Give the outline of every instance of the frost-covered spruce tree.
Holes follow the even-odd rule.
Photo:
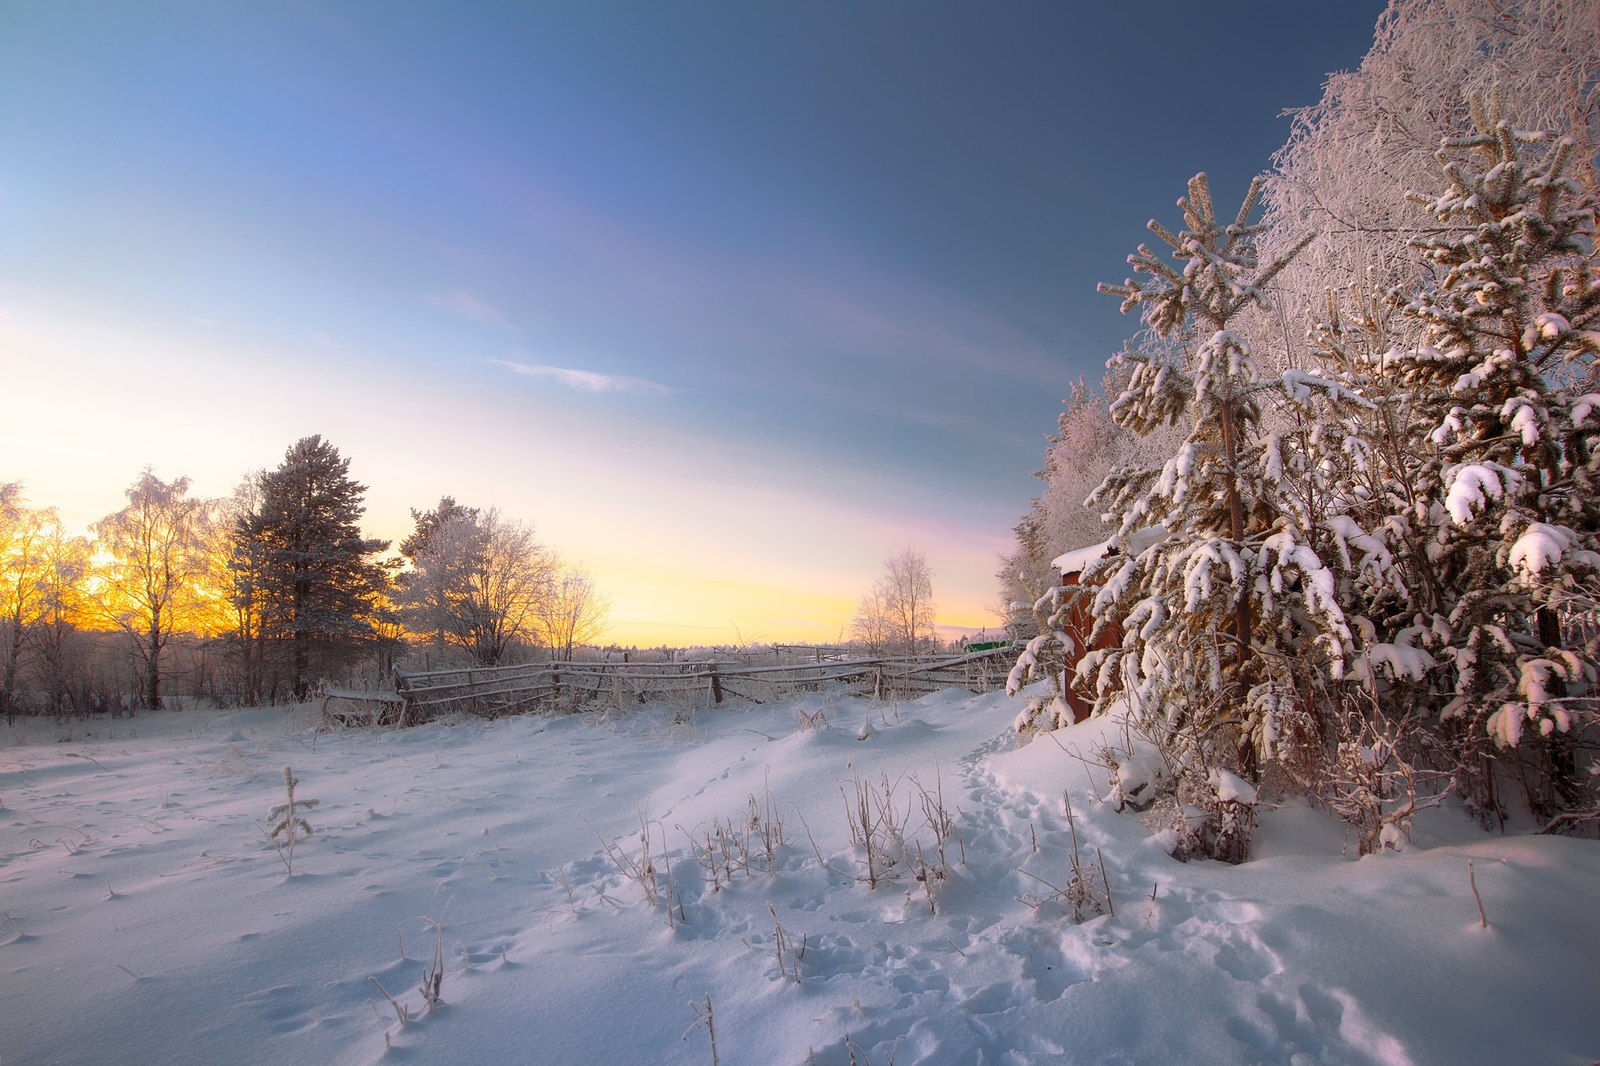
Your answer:
[[[1084,657],[1078,671],[1096,679],[1099,708],[1124,695],[1134,715],[1165,749],[1191,802],[1226,811],[1225,796],[1239,796],[1273,755],[1286,712],[1308,698],[1317,678],[1340,677],[1352,640],[1334,593],[1334,579],[1315,547],[1304,502],[1293,493],[1285,464],[1294,465],[1293,441],[1260,425],[1265,402],[1310,403],[1317,397],[1348,401],[1343,389],[1303,373],[1271,378],[1259,372],[1248,338],[1229,327],[1244,308],[1265,306],[1264,288],[1286,263],[1291,252],[1262,265],[1255,251],[1261,228],[1249,221],[1261,183],[1256,181],[1232,222],[1218,221],[1204,175],[1198,175],[1181,201],[1186,227],[1176,235],[1154,220],[1148,227],[1171,248],[1172,263],[1143,245],[1128,260],[1140,277],[1101,290],[1123,296],[1123,310],[1141,310],[1150,341],[1115,358],[1129,372],[1129,384],[1112,406],[1119,424],[1142,435],[1170,422],[1188,428],[1178,451],[1161,468],[1121,468],[1106,479],[1095,499],[1121,519],[1108,556],[1088,575],[1102,582],[1095,604],[1099,632],[1120,621],[1122,645]],[[1213,850],[1236,860],[1244,856],[1239,840],[1212,840]]]
[[[1594,200],[1567,174],[1573,141],[1519,131],[1501,117],[1497,103],[1473,102],[1473,133],[1445,139],[1438,156],[1449,187],[1437,195],[1410,194],[1440,222],[1441,232],[1414,243],[1437,273],[1438,283],[1404,305],[1403,312],[1423,326],[1425,344],[1387,354],[1383,374],[1398,384],[1425,440],[1418,442],[1423,460],[1412,465],[1411,510],[1385,519],[1422,528],[1411,549],[1424,554],[1413,626],[1438,667],[1442,719],[1465,724],[1456,735],[1463,766],[1470,772],[1482,747],[1520,771],[1534,812],[1555,820],[1595,811],[1594,783],[1580,781],[1576,749],[1596,742],[1597,639],[1591,619],[1600,583],[1600,465],[1600,394],[1596,357],[1600,350],[1600,285],[1596,280]]]
[[[1339,714],[1398,722],[1416,717],[1432,718],[1436,709],[1432,658],[1422,646],[1430,639],[1422,618],[1430,616],[1439,599],[1440,577],[1436,559],[1429,549],[1429,524],[1414,517],[1428,514],[1428,470],[1434,461],[1425,423],[1413,393],[1391,371],[1391,355],[1411,333],[1389,298],[1353,287],[1342,294],[1325,294],[1326,309],[1311,332],[1320,372],[1343,383],[1366,401],[1317,426],[1296,476],[1304,495],[1318,497],[1324,508],[1317,521],[1326,532],[1325,558],[1338,576],[1337,594],[1356,642],[1356,653],[1346,672],[1344,685],[1331,692],[1325,715]]]

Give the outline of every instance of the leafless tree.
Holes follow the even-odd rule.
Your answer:
[[[98,568],[100,613],[127,634],[143,670],[143,703],[150,708],[161,708],[162,652],[195,603],[196,579],[204,570],[205,562],[201,533],[205,517],[204,503],[188,497],[189,479],[182,476],[169,483],[161,481],[148,467],[127,490],[128,506],[95,524],[94,531],[105,560]]]
[[[538,638],[541,627],[540,605],[556,574],[554,559],[526,524],[502,516],[499,511],[454,507],[431,513],[435,521],[418,520],[418,537],[406,542],[412,549],[412,569],[399,578],[401,613],[411,631],[465,651],[481,665],[497,665],[515,640]]]
[[[890,643],[890,625],[880,588],[875,586],[872,590],[862,596],[855,616],[850,623],[850,632],[853,639],[865,645],[872,653],[882,653]]]
[[[266,545],[251,534],[251,517],[261,508],[266,471],[259,469],[246,474],[229,498],[218,504],[217,525],[225,541],[218,554],[226,573],[222,586],[232,589],[228,647],[237,669],[242,699],[249,704],[260,703],[266,695],[269,646],[266,630],[266,599],[262,571],[266,553]]]
[[[1114,371],[1104,378],[1105,396],[1092,390],[1084,378],[1075,383],[1059,417],[1057,433],[1049,438],[1043,469],[1035,473],[1046,485],[1014,528],[1014,548],[1002,557],[996,574],[1001,598],[996,613],[1018,623],[1031,618],[1030,607],[1042,592],[1060,581],[1050,563],[1063,553],[1107,540],[1115,531],[1102,520],[1102,508],[1086,502],[1107,475],[1120,466],[1135,462],[1158,466],[1175,450],[1180,438],[1173,428],[1157,429],[1141,438],[1118,425],[1112,416],[1106,395],[1116,396],[1126,376]]]
[[[436,508],[426,511],[410,510],[416,528],[398,547],[407,567],[395,576],[396,602],[401,623],[414,638],[424,641],[439,649],[450,647],[453,642],[450,638],[465,595],[467,553],[461,550],[465,540],[456,526],[476,526],[480,510],[458,504],[453,497],[443,496]]]
[[[20,483],[0,484],[0,708],[14,724],[16,714],[17,682],[31,631],[37,624],[43,610],[44,584],[42,543],[54,515],[24,506]]]
[[[91,547],[87,537],[70,533],[52,514],[39,545],[40,600],[38,618],[29,637],[35,653],[34,675],[52,713],[61,714],[69,702],[77,705],[77,688],[85,672],[85,639],[80,627],[88,611],[88,598],[85,586],[91,567]]]
[[[610,602],[598,592],[591,576],[584,567],[564,567],[557,564],[545,585],[534,611],[538,633],[555,658],[570,661],[575,647],[594,642],[604,630]]]
[[[907,546],[885,560],[884,573],[874,590],[882,604],[889,635],[894,642],[913,652],[922,638],[932,639],[935,613],[932,585],[932,571],[923,552]]]

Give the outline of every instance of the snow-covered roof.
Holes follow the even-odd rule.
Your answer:
[[[1063,575],[1079,573],[1090,564],[1104,557],[1110,549],[1111,541],[1105,542],[1069,551],[1053,559],[1051,565]]]
[[[1109,553],[1112,547],[1112,541],[1108,540],[1097,544],[1069,551],[1055,558],[1051,565],[1063,575],[1080,573],[1091,564],[1099,560]],[[1167,536],[1167,530],[1160,524],[1133,532],[1127,539],[1129,553],[1136,555]]]

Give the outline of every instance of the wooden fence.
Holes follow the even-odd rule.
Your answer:
[[[761,703],[809,690],[842,689],[881,699],[911,697],[941,688],[958,687],[980,692],[1002,686],[1016,654],[1010,647],[957,655],[885,657],[848,659],[829,656],[767,665],[712,660],[677,663],[555,662],[492,668],[469,668],[404,674],[397,671],[395,693],[373,693],[365,698],[378,704],[355,718],[413,724],[449,713],[466,713],[488,717],[546,709],[581,710],[591,706],[623,706],[661,700],[721,703],[731,698]],[[354,702],[355,693],[339,693],[340,698]]]

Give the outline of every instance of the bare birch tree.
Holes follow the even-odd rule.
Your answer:
[[[515,641],[539,639],[543,626],[541,606],[558,572],[552,556],[537,539],[532,527],[508,518],[494,508],[484,511],[459,506],[447,496],[436,511],[415,515],[417,531],[402,547],[411,559],[411,569],[398,577],[400,613],[409,631],[443,646],[460,648],[481,665],[498,665]]]
[[[923,552],[907,546],[885,560],[884,573],[874,590],[882,604],[890,638],[913,653],[924,636],[932,641],[935,612],[932,583],[933,572]]]
[[[204,502],[188,497],[189,479],[181,476],[168,484],[147,468],[126,491],[128,506],[96,523],[93,529],[106,560],[96,569],[100,584],[98,599],[102,615],[127,634],[143,673],[141,700],[149,708],[162,708],[162,654],[192,603],[196,577],[203,572],[205,563],[201,537],[205,514]]]
[[[566,567],[557,565],[546,583],[534,612],[540,637],[549,648],[553,658],[564,661],[571,660],[575,647],[595,642],[604,630],[610,602],[599,593],[589,572],[584,567]]]
[[[880,588],[875,586],[872,590],[862,596],[856,614],[850,624],[850,632],[853,639],[863,644],[874,654],[883,652],[890,643],[890,626]]]
[[[45,591],[41,548],[52,514],[24,506],[21,485],[15,482],[0,485],[0,709],[14,725],[16,715],[17,683],[31,631],[41,616]]]

